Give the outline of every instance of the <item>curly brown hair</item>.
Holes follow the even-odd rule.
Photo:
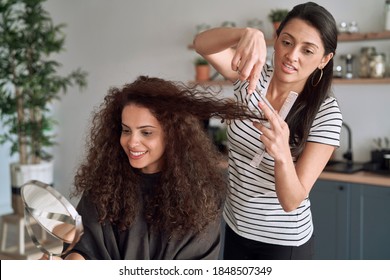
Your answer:
[[[223,119],[234,119],[253,118],[254,116],[246,107],[229,99],[218,99],[217,95],[205,89],[201,90],[197,87],[186,87],[185,85],[157,78],[141,76],[132,83],[125,85],[121,88],[111,88],[98,109],[94,111],[89,136],[86,143],[87,155],[77,171],[75,178],[75,195],[87,193],[98,208],[100,223],[108,221],[122,230],[130,227],[142,206],[148,224],[153,228],[172,233],[184,234],[190,231],[199,232],[210,222],[219,216],[226,192],[227,182],[219,165],[221,156],[202,125],[201,121],[215,116]],[[166,145],[159,185],[146,203],[140,204],[139,172],[130,165],[126,154],[120,145],[121,127],[121,116],[123,108],[130,104],[135,104],[149,109],[160,123],[164,132]]]

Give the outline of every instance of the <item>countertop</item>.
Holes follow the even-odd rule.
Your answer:
[[[386,187],[390,187],[390,175],[382,175],[367,171],[359,171],[354,173],[346,174],[348,173],[343,173],[323,171],[319,177],[319,179],[324,180],[329,180],[345,182],[350,183],[356,183],[361,184],[374,185]],[[229,161],[225,160],[221,162],[221,168],[226,169],[228,168],[228,162]]]
[[[378,174],[371,172],[365,171],[361,171],[349,174],[339,173],[333,172],[329,172],[323,171],[319,177],[319,179],[324,180],[329,180],[345,182],[372,185],[382,186],[386,187],[390,187],[390,176],[388,175],[384,175]]]

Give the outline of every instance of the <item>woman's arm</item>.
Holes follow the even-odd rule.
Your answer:
[[[75,238],[76,230],[75,226],[70,224],[64,223],[56,225],[52,230],[52,233],[56,236],[60,238],[62,240],[68,243],[72,243]]]
[[[299,207],[303,200],[307,198],[314,184],[320,175],[333,152],[335,148],[334,146],[324,144],[308,142],[298,160],[295,167],[291,159],[288,163],[284,161],[275,161],[275,182],[277,195],[279,200],[285,211],[292,211]]]
[[[295,210],[301,204],[303,200],[307,198],[312,187],[324,168],[335,148],[336,147],[330,145],[311,142],[307,142],[305,147],[296,164],[294,164],[289,145],[289,129],[287,124],[277,113],[273,113],[263,102],[259,104],[271,126],[270,129],[259,123],[254,123],[255,127],[259,129],[263,134],[259,137],[265,146],[267,151],[274,159],[274,168],[276,192],[279,201],[284,210],[288,212]]]
[[[85,260],[85,258],[80,254],[72,252],[71,254],[70,252],[70,254],[66,256],[65,260]]]
[[[249,83],[248,92],[252,93],[255,88],[263,66],[266,60],[267,53],[264,35],[260,30],[252,28],[225,28],[224,27],[207,30],[197,35],[194,40],[194,46],[196,51],[201,55],[223,76],[234,83],[238,79],[243,81],[248,79]]]

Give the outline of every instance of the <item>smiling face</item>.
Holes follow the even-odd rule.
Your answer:
[[[151,112],[149,109],[133,104],[125,106],[122,112],[122,131],[120,139],[120,143],[127,155],[131,166],[140,170],[144,173],[155,173],[161,171],[165,147],[164,134],[161,125]]]
[[[315,28],[303,20],[297,18],[293,18],[287,23],[279,35],[275,43],[275,55],[274,59],[275,77],[280,81],[294,84],[294,88],[298,88],[302,89],[307,79],[313,72],[317,68],[323,69],[328,62],[333,57],[333,53],[326,55],[319,31]]]

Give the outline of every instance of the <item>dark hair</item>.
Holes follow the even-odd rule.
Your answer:
[[[309,76],[303,89],[286,119],[290,129],[290,143],[293,145],[292,154],[297,157],[302,151],[306,142],[311,127],[314,119],[321,105],[324,101],[331,93],[331,87],[333,76],[333,57],[323,69],[323,74],[322,78],[318,84],[313,86],[319,79],[318,68]],[[289,21],[295,18],[301,19],[318,30],[325,50],[324,56],[332,52],[335,56],[337,45],[337,36],[338,34],[336,22],[332,15],[324,7],[312,2],[297,5],[292,9],[281,23],[276,33],[278,36]]]
[[[219,153],[201,124],[201,120],[216,116],[224,119],[249,118],[254,116],[244,105],[240,105],[229,99],[219,100],[217,96],[208,91],[203,91],[166,80],[141,76],[131,84],[127,84],[120,88],[111,88],[98,109],[94,114],[87,144],[87,156],[79,168],[75,177],[75,194],[87,193],[99,211],[99,221],[102,223],[107,221],[117,225],[122,230],[130,227],[141,208],[139,200],[140,192],[139,179],[140,173],[130,166],[128,159],[120,144],[122,109],[129,104],[135,104],[149,109],[158,120],[163,128],[166,145],[164,155],[164,160],[159,185],[143,206],[146,220],[152,228],[170,233],[184,234],[189,231],[200,231],[211,221],[218,217],[223,203],[227,184],[222,171],[219,165],[221,158]]]

